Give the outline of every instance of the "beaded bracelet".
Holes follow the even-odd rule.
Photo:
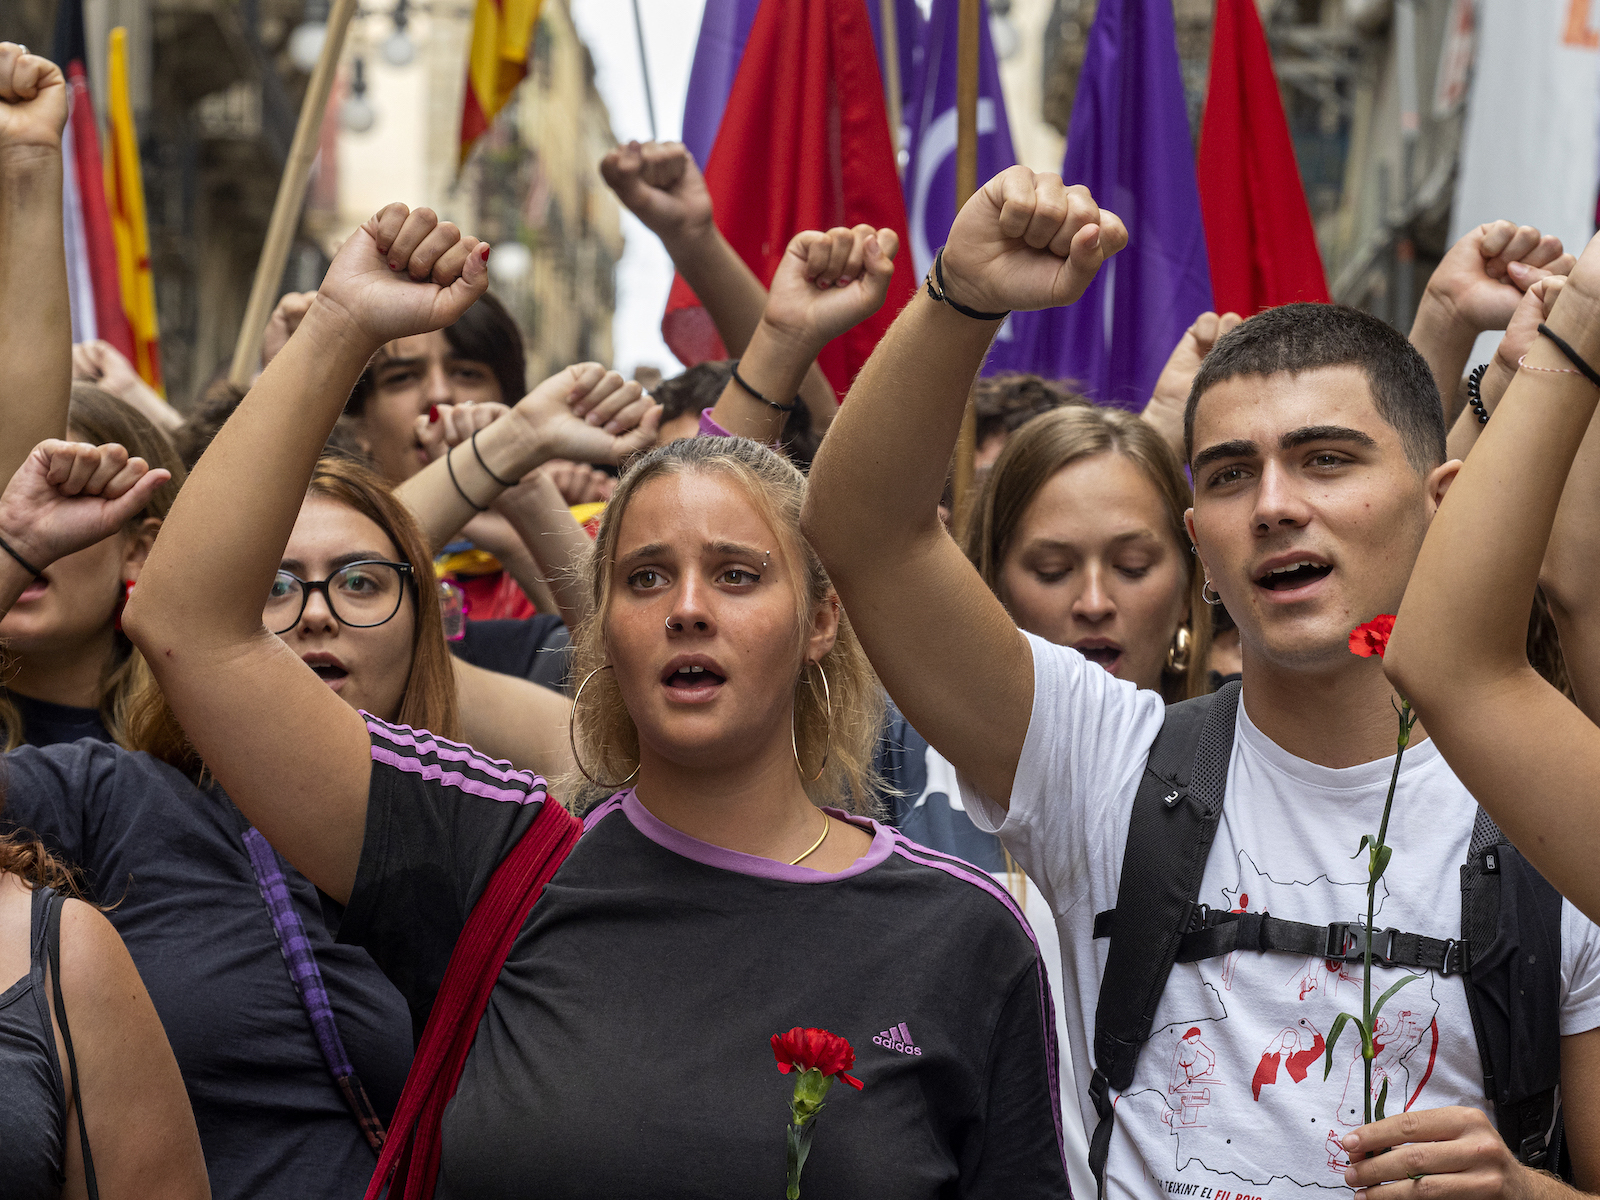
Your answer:
[[[1487,425],[1489,418],[1489,414],[1481,399],[1481,382],[1490,364],[1484,363],[1473,369],[1467,377],[1467,400],[1481,427]]]

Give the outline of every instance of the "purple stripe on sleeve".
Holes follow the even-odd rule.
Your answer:
[[[511,788],[498,788],[458,771],[446,771],[436,764],[400,755],[375,744],[372,748],[372,757],[374,761],[423,778],[437,781],[443,786],[456,788],[468,794],[496,801],[524,804],[543,802],[546,796],[543,780],[536,776],[529,777],[533,782],[530,790],[524,791]]]
[[[910,861],[938,870],[974,885],[1000,900],[1023,928],[1035,950],[1037,978],[1046,1053],[1048,1078],[1052,1097],[1060,1098],[1059,1048],[1056,1037],[1054,1006],[1045,965],[1039,955],[1038,943],[1020,909],[1008,892],[986,873],[960,859],[927,849],[896,832],[894,852]],[[1060,1103],[1054,1103],[1052,1109],[1058,1146],[1064,1172],[1067,1168]]]
[[[405,727],[396,727],[369,717],[367,724],[370,733],[382,737],[398,746],[412,748],[420,754],[431,754],[443,760],[467,763],[475,769],[503,782],[515,781],[525,783],[532,787],[537,776],[533,773],[516,769],[509,762],[490,758],[465,745],[440,738],[426,731],[418,731]]]

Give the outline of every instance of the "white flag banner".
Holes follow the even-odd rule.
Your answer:
[[[1577,254],[1595,231],[1596,196],[1600,181],[1600,0],[1478,0],[1477,43],[1450,234],[1452,242],[1475,225],[1504,218],[1559,236],[1567,249]],[[1486,360],[1499,335],[1485,335],[1475,350],[1473,362]]]

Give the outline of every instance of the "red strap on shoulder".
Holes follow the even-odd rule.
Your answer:
[[[472,911],[451,956],[365,1199],[378,1200],[388,1185],[387,1200],[431,1200],[439,1168],[442,1113],[454,1093],[491,992],[531,908],[582,832],[582,824],[555,801],[547,799],[527,831],[494,873]]]

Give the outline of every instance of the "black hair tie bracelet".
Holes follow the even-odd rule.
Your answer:
[[[1589,382],[1600,388],[1600,373],[1580,356],[1572,346],[1554,332],[1544,323],[1538,325],[1538,333],[1549,339],[1557,348]]]
[[[775,402],[753,387],[739,374],[738,367],[741,359],[733,359],[730,364],[733,381],[750,396],[773,409],[786,414],[795,412],[799,406],[800,400],[799,396],[791,403],[786,405]]]
[[[994,312],[985,312],[968,307],[949,297],[945,289],[945,283],[942,272],[943,246],[936,254],[930,271],[925,281],[929,296],[937,302],[946,304],[957,312],[972,319],[983,321],[998,321],[1003,320],[1010,315],[1010,311]]]
[[[1480,425],[1487,425],[1490,415],[1483,403],[1481,395],[1481,382],[1490,364],[1484,363],[1473,369],[1468,376],[1466,389],[1468,402]]]
[[[34,578],[39,578],[42,574],[41,570],[33,566],[16,550],[2,538],[0,538],[0,548],[13,559]]]

